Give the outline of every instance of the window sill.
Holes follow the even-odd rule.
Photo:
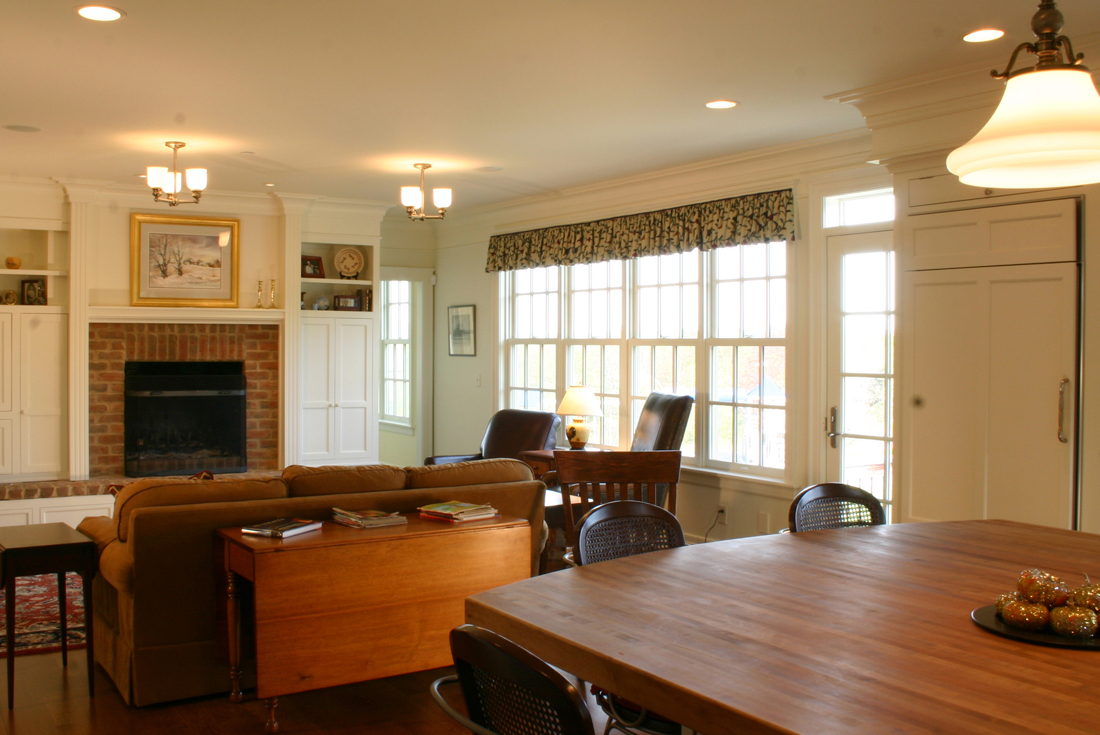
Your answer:
[[[703,468],[684,465],[681,469],[681,486],[686,484],[715,489],[730,489],[751,494],[791,501],[799,489],[784,480],[747,475],[709,468]]]
[[[380,430],[389,433],[398,434],[408,436],[415,436],[415,427],[408,424],[404,424],[390,421],[380,420],[379,423]]]

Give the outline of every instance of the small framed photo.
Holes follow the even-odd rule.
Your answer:
[[[463,305],[448,307],[449,351],[450,356],[475,356],[476,337],[475,332],[475,305]]]
[[[47,294],[44,280],[39,279],[21,281],[22,304],[27,305],[47,305]]]
[[[325,278],[324,264],[320,256],[301,255],[301,278]]]
[[[131,213],[131,306],[193,307],[236,307],[238,303],[239,219],[161,214]]]
[[[334,295],[334,310],[343,311],[362,311],[362,297],[357,295]]]

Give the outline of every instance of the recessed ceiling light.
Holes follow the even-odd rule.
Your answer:
[[[241,150],[240,155],[255,155],[254,152],[250,151],[242,151]]]
[[[264,186],[269,187],[273,187],[277,184],[273,183],[265,183]]]
[[[729,109],[734,107],[738,104],[736,101],[724,100],[715,100],[705,104],[705,107],[713,109]]]
[[[36,127],[24,125],[8,125],[4,128],[10,131],[22,133],[33,133],[40,132],[41,129]]]
[[[474,169],[474,170],[478,172],[498,172],[504,169],[500,167],[494,166],[484,166]]]
[[[1004,35],[1004,31],[996,29],[980,29],[967,34],[963,38],[964,41],[972,43],[978,43],[992,41],[1000,38]]]
[[[79,15],[90,20],[107,22],[117,20],[125,15],[124,11],[112,7],[92,5],[78,7],[76,11]]]

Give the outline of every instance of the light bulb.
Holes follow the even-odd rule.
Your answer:
[[[182,188],[182,174],[169,172],[166,170],[162,180],[161,188],[168,194],[177,194]]]
[[[449,188],[437,188],[433,190],[433,201],[435,206],[439,209],[444,209],[451,206],[452,200],[452,190]]]
[[[147,183],[150,188],[164,188],[163,184],[167,178],[168,174],[167,167],[157,166],[151,166],[147,168],[147,173],[146,177]]]
[[[205,189],[207,185],[207,170],[204,168],[190,168],[185,170],[186,176],[187,188],[194,191],[201,191]]]
[[[419,187],[411,186],[403,186],[401,189],[401,201],[404,206],[419,209],[423,203],[423,194]]]

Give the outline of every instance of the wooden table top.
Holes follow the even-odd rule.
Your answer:
[[[94,544],[91,538],[63,523],[48,523],[20,526],[0,527],[0,550],[12,550],[32,548],[64,546],[86,544]]]
[[[1002,735],[1100,733],[1100,650],[1076,650],[1035,645],[994,635],[973,624],[969,614],[1014,587],[1019,571],[1036,566],[1078,585],[1086,572],[1100,580],[1100,536],[1000,521],[973,521],[896,525],[854,530],[774,535],[685,547],[548,574],[475,595],[467,600],[467,621],[495,630],[552,663],[708,735],[768,733],[836,734],[933,733]]]
[[[292,548],[297,549],[323,546],[362,543],[399,538],[411,538],[428,534],[461,533],[488,528],[528,525],[527,519],[506,516],[478,521],[455,523],[423,519],[416,514],[405,514],[408,518],[407,524],[361,529],[353,528],[326,520],[320,529],[300,534],[284,539],[242,533],[240,528],[218,529],[217,535],[246,547],[253,553],[268,553]]]

